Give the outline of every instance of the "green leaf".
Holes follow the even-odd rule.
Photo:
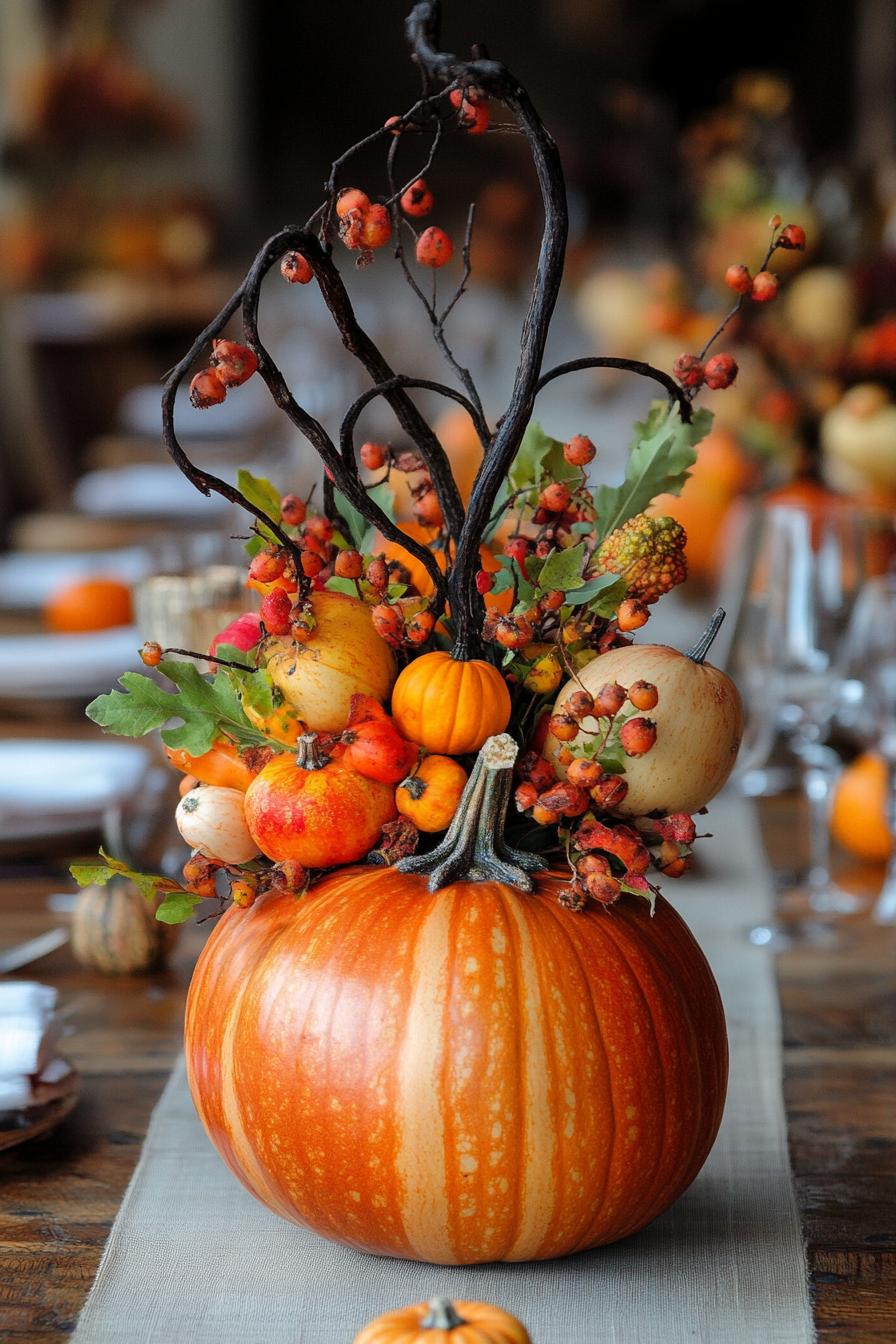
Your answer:
[[[216,739],[224,735],[241,746],[278,746],[249,723],[242,708],[239,687],[228,677],[228,669],[221,669],[211,678],[203,677],[192,663],[165,659],[159,665],[159,670],[178,687],[178,692],[169,692],[143,674],[127,672],[119,680],[125,691],[112,691],[95,699],[86,709],[87,716],[107,731],[117,735],[139,737],[161,727],[163,740],[169,747],[186,750],[190,755],[201,755],[210,749]],[[163,727],[172,719],[182,719],[181,727]]]
[[[275,522],[279,523],[281,518],[280,505],[281,493],[265,478],[256,477],[245,468],[240,468],[237,475],[237,487],[248,500]],[[279,544],[275,534],[263,523],[257,520],[257,525],[261,534],[269,540]]]
[[[669,411],[664,404],[653,407],[645,422],[636,426],[636,435],[631,448],[624,482],[618,486],[602,485],[595,490],[594,496],[598,519],[598,539],[601,540],[633,516],[644,511],[655,497],[664,493],[679,494],[696,459],[696,445],[709,433],[713,415],[705,409],[696,410],[691,424],[682,423],[677,405]]]
[[[532,421],[527,428],[519,449],[508,473],[508,480],[513,491],[530,487],[534,490],[547,475],[556,481],[577,482],[581,479],[581,470],[566,462],[563,452],[563,442],[552,438],[546,434],[538,422]]]
[[[236,690],[241,708],[247,704],[260,715],[265,718],[272,714],[282,703],[282,697],[275,687],[266,668],[260,666],[253,671],[244,671],[238,668],[220,669],[221,674],[227,678]],[[217,656],[229,661],[252,664],[253,655],[230,645],[218,645]]]
[[[156,911],[155,918],[159,921],[168,924],[180,924],[189,919],[201,898],[193,893],[180,890],[167,894]]]
[[[369,553],[373,546],[377,529],[369,523],[355,506],[339,490],[334,490],[334,500],[338,511],[348,527],[354,547],[363,554]],[[368,497],[394,522],[394,492],[387,482],[383,482],[367,491]]]
[[[539,587],[543,590],[559,590],[563,592],[581,589],[584,583],[583,572],[586,554],[586,544],[582,542],[567,549],[554,549],[549,553],[539,574]]]
[[[612,616],[627,594],[627,580],[611,574],[604,574],[591,579],[582,587],[576,591],[567,595],[567,603],[570,607],[587,604],[596,615],[604,617]]]

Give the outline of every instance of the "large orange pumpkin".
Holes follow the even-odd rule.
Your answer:
[[[277,1214],[360,1249],[446,1264],[549,1258],[614,1241],[643,1228],[684,1191],[699,1171],[716,1136],[726,1091],[727,1051],[722,1005],[708,964],[679,914],[660,898],[653,918],[646,900],[626,896],[612,909],[573,913],[557,903],[561,874],[476,881],[463,876],[433,894],[428,887],[458,865],[467,873],[512,873],[507,858],[525,859],[482,830],[491,814],[482,763],[495,742],[510,747],[492,797],[509,797],[514,745],[506,737],[490,740],[478,761],[447,839],[434,854],[402,864],[439,866],[428,883],[420,872],[358,867],[331,873],[298,903],[290,893],[264,896],[248,911],[232,909],[218,923],[197,964],[186,1009],[186,1052],[190,1085],[201,1118],[223,1158],[246,1187]]]

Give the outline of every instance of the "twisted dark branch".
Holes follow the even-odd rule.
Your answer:
[[[320,282],[322,270],[327,270],[328,259],[317,239],[297,228],[286,228],[271,238],[259,252],[245,281],[242,312],[246,337],[259,359],[258,371],[277,405],[315,449],[338,488],[355,508],[389,540],[397,542],[416,557],[425,567],[433,583],[438,609],[443,610],[447,599],[445,580],[431,551],[404,532],[371,498],[359,476],[354,456],[350,462],[341,455],[324,427],[295,400],[282,373],[258,334],[258,313],[261,285],[266,274],[287,249],[299,250],[311,266]]]
[[[485,427],[477,422],[476,410],[463,394],[457,389],[431,380],[416,378],[404,375],[395,375],[392,379],[368,389],[357,398],[346,413],[340,431],[340,446],[344,461],[354,460],[354,447],[353,436],[357,421],[367,405],[380,396],[386,397],[397,388],[428,390],[450,399],[462,406],[477,426],[477,433]]]
[[[536,394],[552,381],[569,373],[587,369],[602,368],[609,368],[627,371],[652,379],[663,386],[671,399],[678,404],[683,423],[691,423],[693,413],[690,400],[683,389],[669,374],[657,369],[646,362],[623,358],[609,357],[585,357],[560,364],[541,376],[536,386]]]
[[[477,475],[465,523],[457,545],[456,560],[448,583],[457,636],[453,656],[464,659],[479,650],[483,603],[475,588],[475,574],[479,565],[479,545],[498,492],[517,451],[533,409],[549,326],[561,283],[568,227],[568,218],[564,177],[557,146],[539,117],[526,91],[504,65],[484,58],[462,63],[454,54],[438,52],[439,5],[436,0],[420,0],[407,19],[406,32],[415,58],[431,78],[475,86],[504,102],[529,143],[543,201],[544,223],[541,246],[531,299],[521,333],[520,358],[510,402]]]
[[[292,557],[298,575],[302,574],[300,550],[295,540],[282,529],[280,523],[248,499],[237,487],[213,474],[200,468],[190,460],[177,438],[174,420],[174,412],[177,389],[197,357],[207,344],[223,330],[243,300],[247,281],[244,281],[216,316],[196,339],[184,358],[165,376],[162,399],[162,429],[164,446],[175,464],[199,491],[208,497],[214,492],[250,513],[273,534]]]
[[[340,333],[345,348],[361,362],[376,385],[395,379],[396,374],[378,348],[357,321],[342,278],[332,260],[312,236],[301,234],[294,246],[304,254],[315,272],[323,297]],[[450,537],[455,540],[460,534],[464,520],[464,507],[446,452],[431,427],[403,387],[399,386],[385,397],[401,427],[417,447],[425,462],[432,479]]]

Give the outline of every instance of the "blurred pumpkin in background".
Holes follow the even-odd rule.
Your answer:
[[[844,771],[835,790],[831,818],[831,832],[838,844],[860,859],[884,863],[892,854],[893,838],[887,820],[887,769],[884,759],[878,754],[869,752],[861,755]]]
[[[129,625],[133,615],[130,588],[120,580],[99,577],[79,580],[60,589],[48,600],[43,613],[45,625],[54,633],[78,633]]]

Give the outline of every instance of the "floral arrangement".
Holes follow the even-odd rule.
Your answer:
[[[324,200],[303,226],[283,228],[265,243],[236,293],[168,377],[162,401],[167,452],[198,489],[239,503],[252,518],[247,581],[261,602],[220,633],[207,653],[143,645],[142,661],[168,680],[131,672],[87,711],[107,732],[138,736],[159,730],[171,763],[184,774],[176,823],[192,851],[180,881],[135,873],[114,857],[72,869],[82,885],[127,873],[149,895],[162,894],[157,918],[180,923],[205,899],[246,908],[270,890],[303,894],[324,873],[347,864],[386,864],[428,875],[432,889],[452,879],[461,850],[466,871],[528,887],[532,872],[547,865],[569,871],[558,900],[569,908],[610,907],[626,892],[654,901],[659,876],[678,877],[689,867],[699,814],[727,779],[742,731],[738,694],[726,677],[703,662],[722,613],[690,655],[631,641],[660,599],[687,577],[686,533],[678,522],[651,509],[655,497],[679,493],[713,417],[692,404],[699,389],[724,390],[738,374],[732,356],[710,350],[744,303],[773,300],[779,283],[768,267],[776,250],[803,247],[802,229],[773,218],[767,254],[755,275],[738,262],[725,277],[737,300],[702,351],[681,355],[670,374],[633,359],[590,356],[544,370],[544,347],[562,276],[567,227],[565,188],[558,150],[522,87],[479,47],[466,62],[435,48],[436,7],[425,1],[409,14],[408,37],[423,78],[422,97],[333,162]],[[447,298],[437,284],[455,252],[455,240],[435,223],[438,150],[445,136],[475,137],[510,125],[526,136],[544,204],[544,231],[514,384],[504,413],[490,422],[472,376],[450,345],[450,315],[468,287],[474,206],[460,248],[461,278]],[[243,470],[234,486],[193,464],[175,435],[175,391],[188,375],[193,405],[212,408],[256,377],[320,458],[323,470],[322,508]],[[371,385],[346,411],[337,439],[296,400],[258,331],[261,281],[276,266],[290,285],[317,284],[347,349],[364,367]],[[590,473],[599,451],[585,432],[561,443],[533,420],[537,394],[557,377],[609,366],[651,379],[666,394],[634,430],[624,481],[592,485]],[[444,384],[396,372],[360,325],[335,258],[341,247],[363,268],[388,249],[414,293],[455,380]],[[482,460],[468,499],[463,499],[444,447],[410,394],[423,389],[462,406],[481,445]],[[506,765],[515,758],[512,808],[495,795],[492,840],[465,834],[465,818],[495,784],[476,757],[490,740]],[[389,403],[402,434],[399,443],[355,442],[360,414],[378,397]],[[377,143],[386,149],[383,182],[345,185],[354,154]],[[393,486],[406,485],[414,522],[396,522]],[[222,335],[239,313],[239,337]]]

